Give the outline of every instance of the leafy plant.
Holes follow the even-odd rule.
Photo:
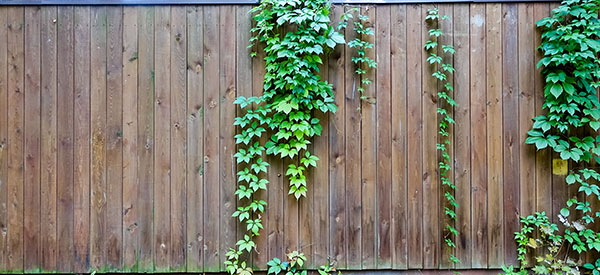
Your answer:
[[[256,25],[252,30],[253,36],[250,40],[252,44],[260,44],[264,46],[266,71],[263,84],[264,94],[259,97],[237,97],[234,103],[242,109],[242,115],[235,118],[234,125],[240,126],[240,133],[234,136],[239,149],[234,156],[240,168],[237,174],[238,188],[235,193],[241,203],[232,216],[246,225],[246,233],[227,254],[226,269],[229,274],[252,274],[252,270],[242,258],[243,253],[248,253],[257,248],[253,238],[258,235],[263,227],[261,217],[267,203],[254,198],[254,194],[260,190],[266,190],[269,182],[265,177],[269,166],[265,155],[277,156],[291,160],[284,175],[289,179],[289,193],[297,199],[307,194],[306,173],[308,168],[317,166],[318,157],[309,153],[308,146],[315,135],[320,135],[322,130],[319,119],[312,116],[316,112],[333,112],[337,110],[331,85],[319,77],[319,65],[323,63],[321,56],[337,45],[345,43],[343,35],[331,26],[329,17],[330,5],[327,0],[263,0],[252,11]],[[288,274],[302,266],[305,259],[303,255],[296,252],[289,255]],[[275,265],[275,259],[270,262],[270,269],[276,270],[277,266],[284,270],[282,263]]]
[[[593,230],[591,226],[600,213],[592,210],[590,201],[599,197],[600,188],[594,183],[600,181],[600,176],[592,162],[600,162],[600,137],[596,135],[600,126],[600,103],[597,96],[597,90],[600,86],[600,22],[598,13],[600,9],[600,0],[564,0],[559,7],[553,10],[552,15],[537,22],[537,26],[542,30],[542,42],[539,48],[544,54],[538,64],[545,78],[544,96],[546,100],[542,106],[548,113],[535,117],[532,129],[528,133],[527,144],[534,144],[538,150],[549,148],[558,154],[562,160],[571,162],[571,169],[566,179],[566,184],[578,186],[578,192],[583,194],[582,199],[576,196],[567,200],[565,208],[561,209],[558,218],[565,228],[562,233],[558,231],[558,226],[550,223],[544,213],[537,213],[521,220],[522,230],[516,233],[521,271],[529,264],[526,255],[532,250],[543,249],[545,257],[537,257],[532,271],[541,274],[578,274],[580,264],[571,257],[592,249],[600,252],[600,233]],[[539,230],[540,238],[532,238],[535,229]],[[564,253],[564,257],[558,257],[559,252]],[[595,266],[587,263],[586,268]]]
[[[450,169],[451,158],[447,151],[450,144],[448,129],[450,125],[456,123],[452,117],[452,108],[457,104],[449,94],[454,91],[452,84],[448,80],[455,71],[452,65],[448,63],[444,63],[444,58],[435,52],[441,46],[442,51],[450,55],[454,55],[455,51],[452,45],[441,45],[438,41],[443,34],[442,30],[438,28],[433,28],[438,24],[440,20],[446,20],[450,17],[440,15],[437,8],[433,8],[429,9],[425,19],[430,27],[429,32],[430,39],[425,42],[424,49],[430,54],[426,61],[432,66],[434,66],[438,69],[431,75],[439,81],[445,83],[443,87],[438,93],[438,104],[437,113],[441,117],[438,127],[438,133],[441,137],[441,142],[437,145],[437,149],[441,154],[442,159],[439,163],[440,179],[442,185],[449,188],[444,195],[446,199],[445,214],[451,220],[455,220],[456,216],[455,209],[459,206],[453,194],[457,187],[448,176],[448,172]],[[449,254],[449,261],[453,263],[458,263],[461,261],[451,252],[456,246],[453,240],[453,236],[458,236],[458,230],[451,224],[446,224],[446,228],[448,232],[444,237],[447,248],[451,251]]]
[[[349,20],[353,19],[355,14],[357,15],[358,19],[353,21],[353,30],[358,34],[356,38],[348,42],[348,48],[355,48],[357,55],[351,58],[351,60],[356,66],[355,72],[361,79],[359,86],[357,89],[361,95],[360,99],[374,104],[375,99],[369,98],[365,95],[365,86],[369,85],[373,82],[365,75],[367,73],[366,68],[376,68],[377,64],[375,60],[366,54],[367,49],[373,48],[374,44],[365,39],[365,36],[373,36],[374,32],[372,28],[365,26],[365,22],[369,22],[369,17],[360,13],[360,8],[351,8],[342,14],[341,21],[337,28],[340,30],[348,28],[347,27]]]
[[[600,259],[597,259],[594,264],[588,263],[587,262],[584,266],[584,268],[591,270],[592,274],[595,275],[600,275]]]
[[[286,255],[288,261],[282,261],[277,258],[273,258],[271,261],[267,262],[268,269],[267,274],[274,274],[276,275],[282,272],[285,272],[285,275],[306,275],[307,271],[302,268],[306,259],[303,253],[296,251],[292,251]]]

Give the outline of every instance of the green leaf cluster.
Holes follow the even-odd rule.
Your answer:
[[[251,47],[258,45],[264,47],[265,57],[265,72],[262,96],[248,97],[240,96],[233,102],[241,108],[241,113],[234,121],[234,125],[239,127],[239,132],[234,137],[239,150],[234,154],[238,167],[237,179],[238,187],[235,194],[240,202],[232,216],[245,225],[246,233],[227,254],[225,263],[227,272],[231,274],[252,274],[252,270],[243,259],[243,255],[256,249],[256,244],[253,239],[258,236],[263,228],[261,216],[264,212],[267,204],[264,200],[255,199],[255,194],[261,190],[266,190],[269,182],[266,178],[269,166],[268,155],[290,160],[285,175],[289,182],[289,194],[298,199],[307,193],[306,171],[311,167],[316,167],[319,158],[308,152],[312,137],[321,135],[322,127],[319,120],[312,116],[317,112],[336,112],[337,108],[331,85],[319,77],[319,67],[323,62],[321,57],[337,45],[345,43],[343,35],[332,27],[329,15],[331,6],[327,0],[261,0],[260,4],[252,9],[253,17],[256,24],[252,30]],[[303,254],[290,254],[289,266],[280,270],[301,267],[305,259]],[[274,270],[283,263],[270,267]]]
[[[438,133],[442,139],[437,145],[437,149],[441,155],[441,160],[438,164],[440,173],[440,180],[442,185],[448,187],[444,194],[447,204],[444,208],[444,214],[452,220],[456,219],[455,209],[459,206],[453,194],[456,188],[456,186],[448,175],[448,173],[451,168],[451,159],[448,150],[450,143],[448,128],[455,122],[452,116],[452,110],[456,103],[450,95],[455,90],[449,80],[455,71],[452,65],[444,62],[444,58],[436,53],[439,50],[449,55],[453,55],[455,51],[452,45],[440,45],[438,40],[443,34],[443,30],[434,27],[439,24],[440,20],[448,20],[449,17],[440,15],[438,8],[433,8],[428,10],[425,20],[429,28],[429,38],[424,45],[424,49],[428,52],[427,63],[437,69],[432,73],[432,77],[438,81],[444,83],[443,88],[438,91],[438,105],[437,112],[440,117],[438,128]],[[459,232],[449,223],[445,227],[448,233],[443,237],[447,247],[451,252],[456,246],[453,238],[457,236]],[[453,253],[449,253],[449,262],[454,263],[459,263],[460,261]]]
[[[597,200],[600,194],[600,187],[596,184],[600,179],[596,165],[600,160],[600,138],[597,134],[600,127],[600,105],[597,94],[600,87],[600,0],[564,0],[558,8],[554,9],[551,16],[538,21],[537,26],[542,30],[540,50],[543,55],[537,67],[543,67],[542,72],[545,81],[544,92],[545,99],[543,106],[545,114],[533,118],[533,125],[525,142],[536,146],[538,150],[549,148],[564,160],[569,162],[572,169],[565,179],[567,184],[576,188],[581,195],[568,199],[557,217],[565,229],[559,231],[557,225],[550,223],[544,212],[521,218],[522,231],[515,233],[521,265],[519,272],[525,272],[529,264],[527,254],[537,250],[543,250],[542,256],[536,257],[531,270],[537,274],[579,274],[580,263],[576,260],[581,253],[592,250],[600,251],[600,233],[594,230],[593,225],[600,213],[592,209],[590,201]],[[588,263],[584,267],[598,273],[596,265]],[[539,237],[534,236],[537,229]]]

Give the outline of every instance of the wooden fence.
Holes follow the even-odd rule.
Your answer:
[[[236,169],[233,119],[239,111],[232,103],[236,96],[260,95],[264,70],[260,54],[253,60],[247,48],[251,27],[250,6],[84,6],[0,7],[0,270],[57,271],[119,270],[138,271],[222,271],[226,252],[245,230],[231,215],[236,207]],[[373,82],[365,92],[377,102],[360,102],[350,48],[337,47],[322,67],[321,74],[333,84],[339,109],[335,115],[319,116],[324,124],[323,135],[314,140],[312,148],[320,160],[318,168],[310,171],[309,195],[298,202],[288,194],[282,162],[271,160],[269,191],[258,195],[269,203],[263,218],[264,228],[251,259],[254,266],[262,268],[271,257],[282,257],[286,251],[300,249],[308,256],[311,269],[332,258],[340,268],[359,270],[451,268],[443,241],[445,231],[444,201],[438,173],[436,90],[440,85],[433,80],[422,45],[428,38],[424,17],[429,6],[412,4],[363,7],[376,31],[375,46],[368,54],[377,58],[378,68],[368,73]],[[455,253],[461,261],[455,268],[493,268],[515,263],[516,249],[512,234],[519,229],[518,216],[540,211],[556,214],[571,193],[561,176],[552,175],[551,154],[523,144],[533,117],[541,112],[543,82],[535,64],[540,57],[535,48],[541,40],[533,22],[549,14],[552,3],[489,4],[439,4],[440,11],[453,19],[443,23],[445,42],[454,44],[456,123],[452,130],[453,177],[456,184],[458,238]],[[338,18],[344,7],[334,6],[333,16]]]

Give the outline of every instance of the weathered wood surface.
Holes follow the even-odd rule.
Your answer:
[[[0,218],[0,270],[83,272],[93,270],[222,272],[225,254],[245,229],[229,216],[237,206],[235,195],[235,153],[233,117],[241,111],[231,104],[236,96],[262,95],[263,50],[246,48],[250,27],[249,6],[65,7],[0,7]],[[427,66],[422,45],[427,38],[427,25],[422,22],[428,5],[361,6],[371,19],[367,24],[375,29],[376,36],[369,38],[376,46],[367,52],[378,61],[378,68],[366,71],[373,83],[364,91],[370,101],[360,101],[351,49],[339,47],[325,59],[319,75],[333,84],[339,111],[334,115],[318,115],[324,131],[310,146],[320,159],[318,168],[309,170],[309,197],[297,202],[287,192],[283,161],[271,161],[269,173],[270,189],[255,196],[270,203],[262,217],[265,228],[250,259],[255,267],[264,268],[269,259],[299,248],[309,257],[307,267],[315,268],[332,258],[340,268],[362,270],[448,269],[448,251],[443,243],[445,223],[443,193],[438,172],[436,94],[441,85],[428,77],[434,68]],[[542,80],[534,65],[540,57],[534,46],[541,41],[533,23],[550,12],[550,4],[489,4],[443,4],[438,7],[453,20],[442,23],[444,42],[454,42],[457,52],[452,61],[457,71],[453,79],[458,106],[453,110],[457,123],[451,129],[449,154],[456,159],[449,174],[458,186],[455,195],[460,205],[455,225],[460,231],[454,253],[462,260],[457,269],[494,268],[515,262],[513,233],[518,227],[517,217],[537,211],[557,213],[568,191],[560,177],[551,175],[551,155],[523,144],[533,116],[541,113]],[[332,14],[339,17],[344,8],[336,5]],[[257,58],[249,58],[250,50],[258,50]],[[347,38],[356,37],[350,29],[346,31]]]

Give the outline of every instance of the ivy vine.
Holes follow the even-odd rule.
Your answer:
[[[429,28],[428,32],[430,38],[425,42],[424,49],[428,52],[429,56],[426,60],[429,64],[435,66],[436,70],[431,74],[439,82],[445,83],[443,89],[439,90],[437,94],[438,98],[438,104],[437,113],[441,118],[438,125],[438,133],[441,137],[441,142],[437,144],[437,149],[440,153],[442,158],[439,163],[440,179],[442,185],[449,188],[444,194],[447,204],[444,208],[445,215],[452,220],[456,219],[455,209],[459,206],[453,194],[457,187],[448,176],[448,172],[451,168],[451,159],[448,153],[448,148],[451,143],[449,136],[448,128],[455,122],[452,116],[452,108],[457,105],[450,93],[454,91],[452,83],[448,81],[455,71],[454,67],[449,63],[444,63],[444,58],[436,53],[439,46],[445,54],[453,55],[455,52],[453,45],[447,44],[441,44],[437,41],[443,35],[443,31],[438,26],[440,20],[448,20],[449,16],[440,16],[439,12],[437,8],[428,9],[427,15],[425,19]],[[460,263],[460,261],[452,252],[456,246],[453,240],[458,234],[458,230],[451,224],[444,225],[448,231],[444,238],[447,247],[450,251],[448,260],[452,263]]]
[[[358,20],[353,20],[353,29],[357,36],[357,37],[350,41],[348,41],[348,48],[356,48],[356,56],[352,57],[351,61],[355,64],[356,67],[355,72],[359,78],[361,78],[359,86],[357,90],[360,94],[360,99],[374,104],[376,99],[367,97],[365,94],[365,87],[373,82],[366,76],[366,69],[369,68],[374,69],[377,65],[376,61],[371,57],[366,54],[367,49],[373,48],[374,44],[365,39],[365,36],[373,36],[374,32],[372,28],[366,26],[362,23],[368,21],[369,17],[360,13],[360,8],[351,8],[342,14],[341,21],[337,28],[340,30],[346,29],[349,20],[354,18],[354,14],[357,14]]]
[[[244,168],[238,171],[238,188],[235,193],[241,205],[232,215],[246,225],[246,233],[227,254],[226,269],[228,273],[248,275],[254,273],[241,256],[255,249],[254,237],[259,235],[263,227],[261,217],[266,205],[266,201],[254,199],[254,194],[260,190],[266,190],[269,182],[265,177],[269,165],[264,156],[269,155],[291,160],[284,175],[289,179],[289,193],[297,199],[306,195],[307,189],[305,172],[310,166],[315,167],[319,158],[308,151],[311,138],[321,134],[322,128],[318,119],[313,116],[313,112],[336,112],[337,108],[331,86],[318,75],[322,55],[339,44],[345,44],[344,37],[331,26],[329,17],[330,5],[327,0],[263,0],[252,11],[256,26],[252,30],[251,44],[264,44],[266,71],[263,84],[263,95],[259,97],[239,97],[233,102],[243,108],[243,115],[235,118],[234,125],[239,126],[242,131],[234,137],[239,148],[235,156],[237,163]],[[300,252],[294,252],[292,268],[300,268],[304,260]],[[268,135],[268,140],[263,144],[260,138]]]
[[[507,274],[526,274],[529,264],[527,255],[535,250],[542,251],[541,256],[535,257],[533,272],[540,274],[579,274],[581,263],[577,260],[580,254],[589,250],[600,251],[600,232],[593,230],[593,225],[600,216],[600,211],[591,208],[590,201],[597,200],[600,195],[600,187],[594,183],[600,181],[597,164],[600,163],[600,137],[596,134],[600,127],[600,104],[597,93],[600,86],[600,22],[598,13],[600,9],[600,0],[566,0],[557,8],[553,10],[552,15],[537,22],[537,26],[542,30],[542,41],[539,48],[544,55],[538,64],[545,79],[544,95],[545,101],[542,107],[547,113],[534,118],[533,128],[528,133],[527,144],[534,144],[538,150],[549,148],[565,162],[569,161],[571,169],[565,179],[569,186],[574,185],[582,196],[569,198],[558,216],[560,223],[564,226],[564,230],[559,230],[556,224],[551,223],[544,212],[521,218],[522,229],[514,235],[518,245],[518,256],[521,266],[517,271],[512,266],[503,268]],[[594,274],[599,273],[596,267],[600,262],[583,264],[585,269],[592,269]],[[538,237],[534,236],[536,229],[539,233]]]

